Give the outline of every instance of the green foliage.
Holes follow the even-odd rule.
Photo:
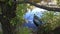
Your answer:
[[[12,4],[12,0],[11,0],[8,2],[11,7]]]
[[[60,5],[60,0],[57,0],[57,3],[59,7]]]
[[[17,9],[16,14],[18,19],[19,17],[20,23],[22,23],[24,22],[23,15],[25,14],[27,6],[26,4],[20,4],[17,6]]]
[[[27,30],[29,29],[21,26],[24,22],[23,15],[25,14],[27,6],[26,4],[19,4],[18,6],[17,4],[16,16],[16,17],[12,19],[10,23],[14,26],[16,25],[17,29],[16,27],[17,30],[17,34],[29,34],[30,32],[30,30]]]
[[[24,27],[22,28],[20,28],[18,33],[21,34],[30,34],[31,32],[28,28]]]
[[[1,31],[0,34],[3,34]]]
[[[17,23],[21,25],[24,21],[23,16],[25,12],[26,8],[26,5],[24,4],[19,4],[18,6],[17,4],[16,16],[16,17],[11,20],[11,23],[16,24],[14,23],[18,24]]]
[[[16,23],[20,23],[19,19],[16,17],[14,18],[9,22],[14,26],[18,24]]]
[[[51,11],[49,12],[45,12],[42,18],[41,17],[42,21],[46,24],[44,26],[46,31],[50,30],[54,30],[56,27],[60,26],[60,13],[59,15],[60,12],[56,12],[56,13]]]
[[[17,7],[16,13],[18,20],[19,18],[19,24],[17,21],[18,24],[16,25],[22,25],[24,23],[24,19],[23,16],[26,12],[27,6],[26,4],[19,4]],[[31,31],[27,29],[29,28],[21,27],[19,28],[18,29],[18,34],[29,34],[30,32]]]

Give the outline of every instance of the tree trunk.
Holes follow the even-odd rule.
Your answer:
[[[3,34],[13,34],[14,33],[12,25],[10,24],[8,19],[6,18],[7,19],[3,19],[1,23],[2,25]]]
[[[0,6],[2,11],[1,10],[2,14],[0,14],[0,18],[1,16],[0,21],[2,25],[3,34],[16,34],[15,31],[15,26],[12,26],[11,22],[10,24],[11,19],[15,17],[16,15],[15,11],[16,9],[16,3],[12,2],[12,3],[11,7],[7,2],[0,2]],[[15,0],[15,1],[16,1],[17,0]]]

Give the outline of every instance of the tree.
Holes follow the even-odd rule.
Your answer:
[[[15,28],[14,30],[15,27],[11,25],[13,24],[10,23],[10,20],[16,16],[16,12],[15,14],[16,8],[16,3],[15,2],[11,2],[11,6],[9,3],[9,0],[2,0],[4,1],[1,0],[0,3],[1,12],[0,17],[0,21],[2,25],[3,34],[15,34],[15,30],[14,32]],[[15,1],[17,0],[13,0]]]
[[[60,34],[60,30],[59,32],[60,28],[60,17],[59,19],[60,15],[60,12],[54,12],[50,11],[52,12],[44,12],[44,13],[41,19],[44,24],[44,25],[39,26],[38,33],[39,34],[53,34],[54,33],[55,34],[59,33]]]
[[[57,12],[55,11],[60,12],[59,8],[60,9],[60,7],[58,8],[59,7],[52,7],[41,5],[35,4],[39,2],[30,2],[29,0],[27,1],[17,1],[17,4],[26,3],[28,3],[37,7],[48,10],[49,11],[53,11]]]
[[[24,2],[24,0],[21,2],[19,0],[19,2],[15,0],[13,0],[11,3],[10,0],[0,0],[0,6],[1,10],[0,19],[1,25],[2,23],[3,34],[15,34],[15,26],[12,26],[11,22],[10,24],[11,19],[15,17],[16,15],[15,10],[16,12],[16,4],[18,3],[28,3],[40,8],[41,8],[51,11],[60,11],[60,8],[57,8],[53,7],[55,8],[45,6],[39,5],[38,6],[35,2],[34,4],[35,0],[34,2],[30,2],[26,0]]]

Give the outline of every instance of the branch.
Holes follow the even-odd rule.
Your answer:
[[[41,5],[39,5],[33,2],[23,1],[21,2],[17,2],[17,4],[28,3],[37,7],[48,10],[49,11],[51,11],[60,12],[60,8],[52,7],[45,6]]]
[[[37,7],[48,10],[49,11],[56,11],[60,12],[60,8],[51,7],[40,5],[37,4],[32,2],[25,2],[28,3]]]

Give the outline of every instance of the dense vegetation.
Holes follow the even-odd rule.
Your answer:
[[[48,33],[54,31],[55,29],[56,28],[60,26],[60,12],[54,12],[50,11],[52,12],[45,12],[43,16],[42,17],[42,21],[46,24],[42,26],[44,26],[44,31]]]
[[[12,30],[15,29],[14,31],[16,32],[16,34],[30,34],[31,33],[31,31],[24,27],[22,27],[23,22],[24,23],[23,15],[26,13],[26,8],[27,8],[27,5],[24,3],[24,4],[20,4],[19,5],[17,4],[17,7],[11,1],[8,2],[7,0],[7,3],[3,1],[2,3],[4,5],[3,8],[5,7],[5,9],[1,9],[1,6],[0,6],[0,17],[1,17],[1,12],[3,10],[4,13],[3,14],[5,14],[3,15],[4,17],[3,19],[6,19],[9,18],[8,20],[9,20],[9,22],[11,22],[9,23],[7,21],[5,23],[3,23],[3,25],[7,25],[8,27],[10,26],[10,23],[12,24],[11,28]],[[58,14],[57,13],[55,14],[55,12],[51,11],[49,12],[45,12],[44,15],[42,16],[42,18],[41,18],[43,22],[45,23],[44,27],[46,27],[44,29],[47,33],[49,30],[54,30],[56,27],[60,26],[60,12],[58,12]],[[57,3],[60,6],[60,3],[59,2],[60,2],[60,0],[58,0],[58,3]],[[16,26],[12,29],[12,26]],[[16,15],[15,15],[15,11],[16,11]],[[7,12],[4,12],[4,10]],[[10,16],[12,15],[13,17]],[[2,21],[4,22],[5,20]],[[10,17],[12,18],[10,19]],[[0,20],[2,19],[0,18]],[[4,31],[3,33],[5,33]],[[0,4],[1,4],[1,1]],[[12,9],[15,8],[15,9]],[[8,11],[5,10],[8,10]],[[41,32],[41,31],[38,31]],[[7,4],[5,5],[5,4]],[[12,7],[14,7],[12,8]],[[10,8],[8,9],[8,8]],[[6,14],[6,13],[8,13]],[[10,15],[10,14],[12,14]],[[7,22],[7,24],[6,23]],[[8,25],[9,24],[9,26]],[[1,0],[2,1],[2,0]],[[38,1],[37,1],[38,2]],[[17,9],[17,10],[16,10]],[[55,15],[54,14],[55,14]]]

